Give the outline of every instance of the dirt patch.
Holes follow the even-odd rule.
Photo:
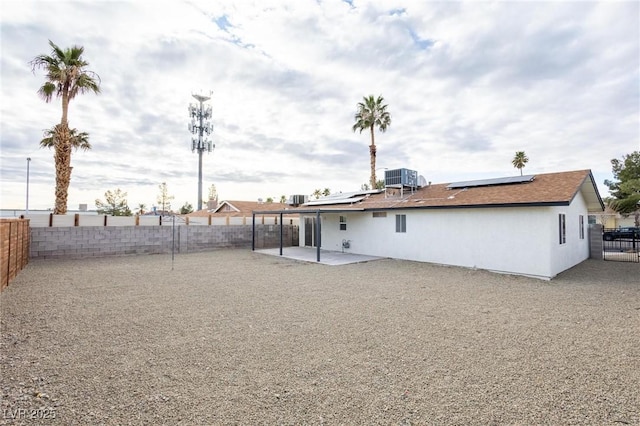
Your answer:
[[[237,249],[176,256],[174,270],[169,255],[158,255],[64,261],[32,261],[0,296],[2,339],[1,343],[2,421],[11,424],[33,424],[24,417],[49,415],[46,424],[446,424],[640,424],[640,269],[637,264],[588,261],[561,274],[550,282],[474,270],[387,259],[373,262],[339,266],[310,264]]]

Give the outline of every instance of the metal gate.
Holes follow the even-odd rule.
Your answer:
[[[603,256],[604,260],[640,263],[640,234],[637,232],[623,232],[619,229],[603,229]]]

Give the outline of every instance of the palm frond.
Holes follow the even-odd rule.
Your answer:
[[[75,128],[69,130],[69,138],[71,147],[76,150],[80,149],[84,151],[90,150],[92,147],[89,141],[89,134],[86,132],[80,132]],[[60,125],[57,125],[50,129],[45,130],[43,134],[43,138],[40,142],[40,146],[43,148],[55,148],[59,142],[60,138],[59,136],[60,132]]]
[[[357,111],[354,117],[355,122],[352,128],[353,131],[360,130],[369,129],[377,127],[380,131],[385,132],[391,124],[391,117],[388,111],[387,112],[388,105],[384,104],[384,99],[381,95],[376,98],[374,95],[370,95],[363,98],[363,102],[359,102],[357,105]]]

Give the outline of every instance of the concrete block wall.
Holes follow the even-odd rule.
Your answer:
[[[602,260],[603,258],[603,241],[602,234],[603,228],[601,224],[590,224],[589,227],[589,240],[590,254],[590,258]]]
[[[251,226],[244,225],[232,225],[226,226],[192,226],[176,228],[176,239],[178,242],[179,252],[183,253],[209,250],[213,248],[234,248],[251,247]]]
[[[256,225],[256,229],[255,248],[262,248],[279,247],[280,235],[280,225]],[[287,247],[292,246],[298,246],[298,227],[294,225],[284,225],[283,240],[283,246]]]
[[[225,248],[251,248],[252,225],[222,225],[220,226],[129,226],[107,227],[102,226],[31,228],[30,257],[37,259],[70,258],[83,258],[122,255],[171,253],[174,239],[176,253],[185,253]],[[280,227],[272,225],[256,225],[256,248],[278,247],[280,242],[279,231]],[[285,246],[297,245],[297,238],[292,238],[293,233],[297,233],[297,226],[285,225],[283,242]]]

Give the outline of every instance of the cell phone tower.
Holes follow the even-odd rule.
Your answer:
[[[191,121],[188,125],[189,131],[196,137],[192,137],[192,152],[198,152],[198,192],[197,211],[202,210],[202,156],[205,151],[211,153],[216,146],[206,137],[213,133],[213,126],[210,121],[212,114],[212,109],[210,105],[205,107],[204,103],[210,99],[211,91],[208,96],[197,94],[191,94],[200,104],[189,104],[189,114]]]

